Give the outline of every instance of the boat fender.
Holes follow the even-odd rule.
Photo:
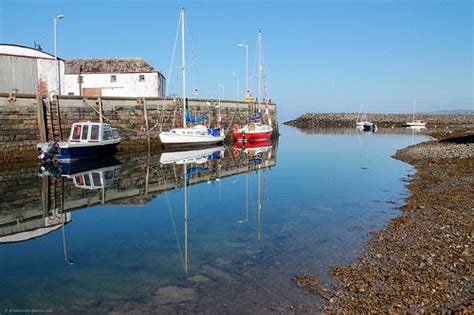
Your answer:
[[[240,156],[240,154],[238,150],[234,149],[233,152],[233,157],[235,158],[239,158]]]

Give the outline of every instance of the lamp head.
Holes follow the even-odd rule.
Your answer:
[[[59,15],[55,18],[58,20],[65,18],[64,17],[64,15]]]

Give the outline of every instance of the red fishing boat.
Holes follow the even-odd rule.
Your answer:
[[[271,126],[265,124],[257,123],[250,123],[245,126],[241,128],[239,125],[233,125],[233,134],[234,138],[238,141],[264,141],[270,139],[272,135],[273,129]]]
[[[259,30],[258,37],[258,54],[259,60],[258,91],[258,102],[255,106],[255,112],[254,116],[248,118],[249,122],[242,129],[238,124],[233,125],[233,137],[238,141],[247,142],[258,141],[258,142],[267,140],[271,138],[273,130],[268,109],[268,100],[266,86],[266,77],[264,69],[263,60],[262,32]],[[261,83],[262,79],[264,80],[265,110],[267,124],[263,124],[263,115],[261,112]]]

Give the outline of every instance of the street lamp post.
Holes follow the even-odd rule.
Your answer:
[[[238,47],[242,47],[245,48],[245,52],[246,68],[246,95],[247,97],[250,91],[249,88],[249,82],[248,77],[249,79],[248,66],[248,45],[239,43],[241,44],[237,44]]]
[[[60,66],[58,61],[57,52],[57,21],[64,18],[64,15],[58,15],[58,16],[54,18],[54,54],[56,65],[56,90],[58,91],[57,94],[59,95],[61,94],[60,79]]]
[[[224,85],[220,83],[218,85],[218,91],[219,105],[221,100],[222,99],[224,98]],[[222,95],[221,92],[221,87],[222,89]]]
[[[239,75],[233,71],[232,76],[235,76],[237,80],[237,84],[236,89],[237,87],[236,94],[236,99],[239,100],[240,96],[240,82]]]

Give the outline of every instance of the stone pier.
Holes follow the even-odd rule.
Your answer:
[[[118,128],[123,140],[119,147],[121,151],[135,149],[140,150],[146,148],[149,139],[152,146],[160,146],[158,135],[161,131],[182,125],[182,105],[180,99],[166,98],[132,98],[114,97],[88,98],[77,96],[60,96],[58,100],[43,99],[35,95],[16,95],[0,93],[0,160],[7,162],[36,159],[36,143],[43,141],[58,141],[61,134],[64,141],[68,137],[72,123],[80,121],[99,121],[99,113],[102,112],[103,120]],[[210,126],[217,123],[220,111],[221,125],[227,133],[231,133],[231,126],[235,124],[244,125],[257,106],[243,101],[207,99],[188,99],[188,106],[192,115],[210,115]],[[278,127],[276,104],[270,103],[268,107],[269,117],[274,128]],[[265,113],[265,105],[261,105],[261,109]]]

